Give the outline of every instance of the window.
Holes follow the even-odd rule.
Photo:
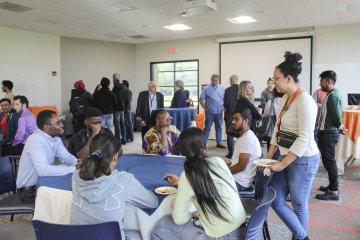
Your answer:
[[[151,63],[151,79],[157,83],[158,87],[158,91],[164,95],[164,107],[170,107],[172,98],[173,98],[175,81],[178,80],[182,80],[184,83],[184,89],[189,91],[190,97],[194,103],[194,108],[198,109],[199,101],[199,64],[198,60],[189,60],[185,61],[161,62]]]

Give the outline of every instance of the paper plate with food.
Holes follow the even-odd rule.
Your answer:
[[[177,189],[173,187],[165,186],[163,187],[159,187],[155,189],[155,192],[158,194],[165,195],[169,195],[173,194],[177,192]]]
[[[255,159],[253,163],[258,166],[263,167],[268,167],[272,164],[269,163],[277,162],[279,161],[272,159]]]

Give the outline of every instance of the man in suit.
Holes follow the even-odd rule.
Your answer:
[[[230,87],[229,87],[225,90],[224,101],[224,108],[225,110],[224,119],[227,130],[231,125],[232,117],[232,114],[235,109],[237,103],[238,87],[238,76],[236,75],[231,75],[230,78]],[[233,136],[227,135],[227,139],[228,155],[225,156],[230,159],[231,159],[233,154],[234,148],[234,143]]]
[[[137,101],[136,116],[137,121],[141,121],[143,123],[141,124],[142,138],[143,138],[145,134],[148,130],[149,128],[148,121],[150,117],[152,111],[157,109],[164,108],[164,97],[161,93],[156,91],[156,87],[157,87],[156,83],[154,81],[150,81],[148,84],[148,89],[147,91],[143,91],[139,93],[139,96]]]

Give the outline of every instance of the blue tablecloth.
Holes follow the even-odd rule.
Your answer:
[[[170,173],[175,174],[179,176],[183,170],[183,165],[185,158],[181,157],[153,156],[155,155],[127,154],[125,154],[120,157],[116,168],[120,171],[126,171],[134,174],[137,179],[149,190],[154,191],[157,187],[162,186],[168,186],[169,184],[164,180],[165,174]],[[39,177],[38,186],[45,186],[60,189],[67,190],[71,190],[71,182],[72,174],[61,176]],[[142,209],[150,215],[157,209]],[[159,206],[165,196],[156,194],[159,201]]]
[[[192,121],[195,121],[195,116],[194,109],[190,108],[165,108],[165,109],[173,119],[171,124],[176,126],[180,131],[182,131],[186,128],[191,126]]]

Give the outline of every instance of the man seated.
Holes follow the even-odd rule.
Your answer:
[[[239,137],[236,142],[233,155],[231,161],[230,170],[234,177],[238,190],[239,191],[250,191],[253,182],[255,178],[256,172],[256,167],[253,163],[253,160],[260,158],[262,154],[261,147],[258,139],[254,133],[249,127],[251,123],[252,114],[249,109],[236,109],[232,115],[232,125],[235,131],[238,131]]]
[[[166,155],[173,153],[173,147],[178,140],[178,135],[174,132],[169,129],[171,123],[171,119],[169,114],[165,109],[160,109],[152,112],[149,123],[150,128],[145,134],[142,148],[145,153],[153,154]]]
[[[113,135],[109,129],[101,127],[102,119],[101,121],[102,112],[98,108],[90,107],[85,112],[84,119],[85,128],[76,133],[71,139],[68,146],[68,151],[73,155],[81,159],[85,158],[89,156],[89,147],[91,143],[93,138],[99,133],[107,133]]]
[[[1,152],[2,156],[13,155],[21,155],[26,141],[30,134],[31,134],[38,129],[34,115],[28,110],[29,102],[27,98],[19,95],[14,97],[14,108],[16,112],[20,114],[20,118],[19,118],[15,137],[12,145],[8,145],[3,147]]]
[[[62,124],[59,117],[56,112],[49,110],[44,110],[39,113],[37,117],[37,124],[39,128],[27,140],[22,154],[20,160],[16,184],[17,186],[19,198],[25,203],[33,202],[35,200],[36,186],[39,176],[56,176],[69,174],[75,172],[75,166],[77,162],[77,158],[68,152],[59,136],[61,136],[64,132]],[[63,164],[54,165],[55,158]]]
[[[7,98],[4,98],[0,100],[1,113],[0,114],[0,132],[2,129],[3,139],[2,137],[3,143],[3,145],[12,145],[12,144],[14,140],[17,128],[19,116],[20,116],[11,106],[11,100]]]

